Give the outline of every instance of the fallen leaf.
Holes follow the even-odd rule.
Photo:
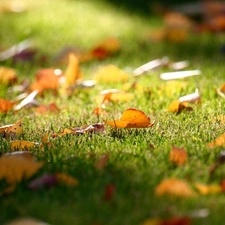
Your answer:
[[[35,112],[38,113],[43,114],[48,112],[52,112],[55,113],[59,112],[59,109],[55,103],[51,103],[47,105],[41,105],[36,108]]]
[[[0,84],[6,84],[4,85],[13,84],[17,79],[17,75],[15,70],[11,68],[5,67],[0,67]]]
[[[15,104],[16,103],[2,98],[0,98],[0,112],[5,113],[9,112],[13,107]]]
[[[193,76],[196,76],[201,74],[201,71],[199,70],[187,70],[189,71],[184,71],[168,72],[160,74],[160,78],[163,80],[172,80],[185,78]]]
[[[95,123],[97,124],[88,125],[90,126],[85,126],[81,128],[64,128],[62,132],[59,134],[53,134],[52,138],[53,137],[54,138],[58,136],[60,137],[65,135],[72,134],[81,134],[97,132],[103,133],[105,131],[104,124],[100,123]]]
[[[70,187],[76,186],[78,184],[78,180],[71,176],[67,174],[63,173],[56,173],[56,178],[58,183],[62,185],[64,185]]]
[[[39,145],[39,143],[29,141],[21,140],[14,140],[16,141],[12,141],[10,142],[11,146],[10,148],[14,151],[15,150],[26,150],[34,147],[35,145]]]
[[[145,113],[140,110],[133,108],[127,108],[123,113],[122,117],[118,120],[105,121],[107,122],[105,123],[115,128],[148,128],[154,125],[154,122],[151,122],[149,117],[145,115]]]
[[[22,126],[22,121],[20,120],[18,121],[14,124],[11,124],[0,127],[0,135],[1,133],[3,137],[8,138],[12,138],[12,139],[21,134],[22,134],[23,131]]]
[[[225,151],[221,151],[223,152],[220,152],[219,156],[217,157],[216,161],[210,168],[210,176],[212,176],[216,169],[220,166],[225,163]]]
[[[191,223],[191,218],[185,217],[172,217],[174,218],[165,219],[155,218],[151,218],[144,221],[141,225],[190,225]]]
[[[83,76],[81,72],[80,73],[79,61],[77,57],[73,54],[70,54],[69,57],[69,62],[67,68],[65,72],[65,85],[67,86],[74,85],[78,80],[83,78]]]
[[[102,156],[96,161],[95,166],[97,169],[102,170],[104,169],[108,162],[109,158],[109,154],[105,154]]]
[[[18,182],[22,181],[23,179],[27,179],[34,175],[43,165],[43,163],[41,162],[36,162],[32,159],[30,159],[16,155],[4,155],[0,157],[0,180],[5,179],[8,185],[8,187],[2,191],[5,193],[12,192],[15,188]]]
[[[186,163],[187,159],[188,156],[186,151],[182,148],[172,147],[170,154],[170,159],[169,157],[170,162],[174,163],[179,166],[183,166]]]
[[[220,185],[223,192],[225,192],[225,180],[223,180],[225,179],[221,180]]]
[[[103,59],[113,54],[117,53],[120,49],[120,44],[118,40],[119,39],[113,38],[107,38],[98,45],[95,47],[90,51],[90,55],[94,58],[99,59]]]
[[[196,189],[197,189],[200,194],[205,195],[214,194],[218,194],[222,192],[222,188],[221,185],[217,184],[212,184],[208,185],[200,183],[197,183],[194,185]]]
[[[177,113],[177,114],[185,110],[186,111],[190,111],[194,110],[190,107],[189,107],[187,102],[181,102],[178,100],[174,100],[169,106],[167,110],[170,112]]]
[[[43,91],[47,90],[51,90],[56,91],[58,88],[60,83],[60,79],[62,79],[64,75],[63,74],[61,70],[52,68],[46,68],[48,69],[43,69],[39,70],[36,74],[36,81],[31,84],[30,86],[30,90],[33,91],[38,91],[42,93]]]
[[[116,189],[114,185],[112,184],[107,184],[105,188],[104,196],[104,200],[108,202],[112,201],[112,199],[115,193]]]
[[[207,144],[208,147],[214,147],[221,146],[225,146],[225,133],[224,133],[218,137],[212,142]]]
[[[29,160],[33,160],[33,156],[32,153],[31,153],[28,151],[13,151],[15,152],[6,153],[5,156],[11,155],[21,157]]]
[[[124,72],[117,67],[113,65],[108,65],[102,68],[95,74],[94,79],[95,79],[100,82],[105,83],[110,83],[123,82],[128,80],[129,76]]]
[[[32,190],[36,190],[44,188],[50,188],[56,185],[57,181],[57,179],[55,175],[56,174],[45,174],[29,182],[28,187],[28,188]]]
[[[16,219],[5,224],[3,225],[50,225],[45,222],[42,222],[42,221],[31,218],[18,218],[20,219]]]
[[[171,196],[182,197],[192,197],[196,195],[194,191],[191,188],[189,184],[185,181],[174,178],[168,178],[161,181],[161,182],[156,188],[155,192],[157,196],[167,195]]]

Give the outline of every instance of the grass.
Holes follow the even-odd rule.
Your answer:
[[[166,55],[175,61],[189,60],[191,64],[190,69],[201,69],[203,75],[187,79],[188,86],[168,96],[164,90],[166,82],[160,81],[156,75],[141,77],[139,82],[146,89],[151,90],[151,94],[139,94],[135,92],[135,99],[131,102],[109,105],[107,118],[118,118],[125,108],[134,107],[140,109],[156,118],[156,123],[151,129],[127,130],[115,130],[107,126],[105,134],[74,136],[68,136],[52,140],[54,147],[43,150],[37,147],[31,150],[38,160],[44,161],[45,165],[39,174],[61,172],[67,173],[78,179],[79,185],[74,188],[66,188],[62,186],[32,192],[26,188],[27,181],[21,183],[13,194],[2,197],[0,203],[1,212],[0,217],[0,225],[19,217],[33,217],[55,225],[60,224],[106,224],[110,225],[119,224],[140,224],[148,218],[166,218],[184,216],[188,216],[201,209],[207,209],[210,214],[206,217],[193,219],[193,224],[222,224],[224,219],[223,215],[225,199],[224,194],[197,197],[184,199],[169,197],[157,197],[154,193],[156,186],[165,178],[174,177],[184,179],[191,182],[218,183],[224,178],[224,166],[219,167],[213,177],[209,180],[209,169],[223,148],[219,147],[211,149],[205,145],[224,132],[224,123],[213,123],[215,117],[224,113],[224,100],[215,93],[215,89],[223,83],[225,78],[224,57],[220,51],[223,41],[224,35],[207,34],[197,35],[184,43],[171,43],[165,42],[154,44],[143,39],[144,35],[162,25],[161,19],[156,15],[143,15],[124,10],[106,1],[70,0],[59,1],[41,0],[35,2],[27,0],[29,8],[26,12],[19,14],[0,14],[0,40],[1,46],[8,46],[31,37],[35,46],[43,54],[47,55],[47,60],[43,65],[30,63],[20,63],[14,64],[8,61],[0,64],[13,67],[18,73],[21,80],[25,78],[34,79],[35,72],[42,67],[52,67],[52,60],[63,46],[76,46],[89,49],[106,37],[115,36],[121,41],[121,50],[120,54],[101,61],[94,61],[82,64],[81,69],[87,79],[91,78],[98,67],[111,63],[122,69],[135,68],[148,61]],[[44,98],[38,97],[39,101],[47,103],[53,101],[62,109],[60,113],[41,116],[22,110],[15,114],[11,113],[0,115],[0,125],[13,123],[23,117],[24,132],[21,139],[40,142],[44,134],[51,134],[60,132],[63,128],[81,126],[98,122],[96,117],[92,115],[92,110],[96,106],[95,97],[99,91],[108,88],[120,88],[121,84],[114,85],[99,84],[89,91],[82,91],[68,99],[48,94]],[[190,113],[186,112],[176,115],[166,111],[169,104],[180,96],[194,92],[197,86],[202,94],[202,104],[193,106],[194,110]],[[189,159],[187,164],[182,167],[175,167],[168,160],[171,146],[183,147],[187,150]],[[104,171],[98,171],[95,167],[96,160],[105,153],[109,153],[109,161]],[[112,184],[117,188],[111,202],[104,201],[104,191],[107,184]],[[0,145],[1,154],[10,151],[8,142],[1,138]],[[8,97],[7,88],[1,86],[0,97]],[[151,148],[152,143],[156,148]]]

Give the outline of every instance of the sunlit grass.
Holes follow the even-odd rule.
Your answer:
[[[53,145],[44,149],[36,148],[30,150],[40,160],[45,161],[45,166],[38,174],[61,172],[70,174],[80,181],[76,188],[67,188],[59,186],[34,192],[27,189],[27,181],[20,184],[15,192],[1,199],[0,204],[1,211],[0,222],[2,224],[11,219],[24,216],[34,217],[55,225],[60,224],[139,224],[146,219],[152,217],[166,218],[176,216],[187,216],[199,209],[208,209],[210,213],[208,217],[194,219],[194,224],[222,224],[225,198],[223,194],[212,196],[200,196],[194,199],[160,198],[156,197],[154,193],[155,188],[164,178],[173,177],[185,179],[193,183],[197,181],[205,183],[210,182],[219,183],[224,177],[223,171],[224,167],[219,168],[213,179],[209,181],[209,168],[215,161],[222,148],[209,149],[206,145],[224,132],[224,124],[214,121],[215,117],[224,113],[224,100],[216,94],[215,89],[225,81],[224,57],[220,51],[223,41],[223,35],[219,36],[208,34],[192,36],[189,41],[184,43],[154,43],[144,38],[148,32],[155,29],[162,24],[161,18],[154,15],[138,15],[130,11],[124,11],[116,5],[110,4],[106,1],[70,0],[39,0],[35,2],[31,0],[26,0],[27,6],[27,11],[16,14],[8,13],[0,14],[0,45],[3,49],[30,37],[41,54],[46,54],[48,59],[44,66],[52,67],[52,60],[59,51],[65,46],[74,46],[88,50],[107,37],[117,37],[121,42],[121,50],[119,54],[101,61],[95,61],[81,64],[81,69],[86,79],[92,78],[98,67],[109,64],[113,64],[125,70],[130,71],[136,67],[153,59],[168,56],[174,61],[185,60],[190,60],[190,69],[198,69],[202,70],[202,75],[188,79],[186,87],[169,95],[165,91],[166,82],[159,80],[158,75],[161,71],[148,74],[138,80],[143,89],[139,92],[133,91],[135,98],[131,102],[109,104],[107,108],[108,114],[100,118],[99,123],[106,119],[119,118],[124,109],[131,107],[139,108],[156,120],[155,124],[151,129],[129,130],[123,130],[113,129],[107,126],[104,134],[68,136],[54,139],[50,138],[52,134],[61,132],[63,128],[75,127],[95,123],[98,119],[92,112],[97,103],[95,97],[101,90],[108,88],[122,88],[121,84],[114,85],[98,84],[95,88],[88,91],[81,91],[68,98],[47,93],[44,98],[38,97],[39,101],[44,103],[55,102],[61,110],[59,114],[37,115],[32,111],[22,110],[17,113],[11,113],[0,116],[0,125],[10,124],[22,117],[24,132],[21,139],[38,142],[42,142],[43,135],[48,134]],[[193,106],[193,112],[183,112],[178,115],[167,112],[167,108],[170,103],[181,96],[194,92],[198,87],[203,98],[201,104]],[[188,163],[183,167],[174,167],[169,161],[169,153],[172,146],[184,147],[187,151],[189,156]],[[15,64],[9,62],[0,64],[14,67],[17,71],[21,80],[26,77],[33,80],[35,72],[40,68],[40,64]],[[98,171],[95,167],[96,160],[105,153],[109,153],[109,161],[104,171]],[[107,184],[115,185],[116,191],[111,202],[104,201],[104,191]],[[2,153],[10,152],[8,141],[0,139],[0,149]],[[1,87],[0,93],[1,97],[8,97],[6,88]]]

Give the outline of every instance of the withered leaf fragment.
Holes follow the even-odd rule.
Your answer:
[[[12,138],[13,139],[17,136],[19,136],[23,131],[22,126],[22,122],[23,121],[19,120],[14,124],[11,124],[0,127],[0,134],[4,137],[8,139],[8,138]]]
[[[6,113],[10,111],[13,107],[15,104],[16,103],[2,98],[0,98],[0,113]]]

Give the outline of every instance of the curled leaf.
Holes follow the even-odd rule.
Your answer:
[[[178,100],[173,101],[169,106],[168,109],[169,112],[178,113],[179,113],[185,110],[186,111],[190,111],[194,110],[190,107],[189,107],[187,102],[181,102]]]
[[[115,128],[148,128],[154,125],[154,122],[151,122],[149,117],[143,112],[140,110],[133,108],[127,108],[123,113],[122,117],[118,120],[105,121],[107,122],[105,123]]]

